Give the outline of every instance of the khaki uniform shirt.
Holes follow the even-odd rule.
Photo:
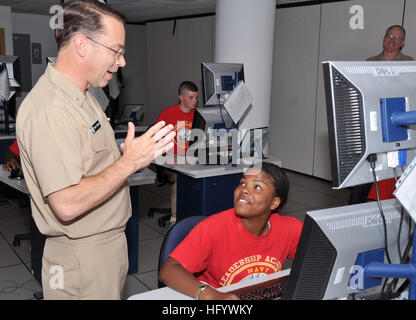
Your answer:
[[[394,57],[395,58],[391,61],[413,61],[414,59],[412,57],[405,55],[400,52]],[[380,54],[376,56],[370,57],[366,60],[369,61],[385,61],[383,53]]]
[[[127,183],[110,198],[97,207],[68,223],[63,223],[58,220],[47,203],[46,198],[51,193],[79,183],[82,178],[97,174],[102,171],[120,158],[120,153],[116,144],[113,131],[105,115],[97,102],[88,91],[84,94],[69,78],[57,70],[50,63],[45,72],[23,102],[19,110],[17,120],[17,135],[23,169],[26,182],[31,195],[31,206],[34,219],[40,231],[44,234],[50,236],[57,236],[64,235],[74,239],[90,236],[118,228],[124,228],[131,214],[131,208],[129,191]]]

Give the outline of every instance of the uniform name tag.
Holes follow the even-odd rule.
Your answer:
[[[99,121],[98,120],[90,127],[90,131],[94,134],[101,128],[101,125]]]

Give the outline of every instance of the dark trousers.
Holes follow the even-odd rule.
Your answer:
[[[353,187],[350,196],[349,200],[349,204],[356,204],[363,203],[367,201],[367,197],[371,188],[372,184],[373,183],[367,183],[369,184],[358,185]]]

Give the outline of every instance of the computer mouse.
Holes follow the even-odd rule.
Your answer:
[[[21,169],[19,168],[15,169],[12,169],[9,176],[10,179],[24,179],[23,173]]]

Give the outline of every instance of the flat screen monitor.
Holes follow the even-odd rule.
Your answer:
[[[239,63],[212,63],[202,62],[201,64],[203,85],[204,101],[204,105],[216,105],[223,104],[228,94],[231,93],[240,81],[244,81],[244,71],[243,64]]]
[[[132,122],[136,125],[139,125],[140,121],[143,119],[144,113],[144,104],[128,104],[123,107],[123,109],[122,113],[118,122],[120,124],[126,124],[131,121]]]
[[[18,56],[0,56],[0,63],[2,66],[7,68],[7,74],[9,82],[9,91],[10,89],[7,105],[7,111],[9,118],[8,120],[16,120],[16,96],[15,92],[19,89],[21,81],[20,60]]]
[[[386,245],[383,222],[376,202],[368,202],[360,204],[312,211],[306,213],[303,228],[287,285],[284,299],[306,300],[333,299],[345,297],[367,287],[374,285],[379,286],[381,281],[373,278],[362,278],[358,272],[366,265],[359,261],[373,261],[384,262]],[[407,217],[402,218],[402,207],[395,199],[381,201],[386,222],[387,242],[388,253],[392,263],[399,263],[409,239],[409,226]],[[400,253],[398,243],[400,244]]]
[[[217,105],[219,106],[199,107],[195,109],[189,146],[188,151],[192,156],[197,156],[200,164],[226,164],[231,160],[232,156],[231,152],[232,150],[233,142],[237,141],[237,131],[236,126],[228,113],[223,106]]]
[[[21,79],[20,59],[18,56],[14,56],[6,55],[7,56],[0,55],[0,63],[5,63],[7,68],[9,80],[9,86],[12,87],[20,87]]]
[[[409,164],[416,154],[416,132],[413,125],[398,125],[391,123],[395,113],[401,114],[416,110],[416,62],[412,61],[349,62],[341,61],[330,61],[323,63],[327,113],[332,176],[332,184],[334,188],[343,188],[372,182],[374,181],[372,169],[368,160],[369,155],[376,155],[375,170],[377,180],[382,180],[394,177],[394,166],[405,166]]]

